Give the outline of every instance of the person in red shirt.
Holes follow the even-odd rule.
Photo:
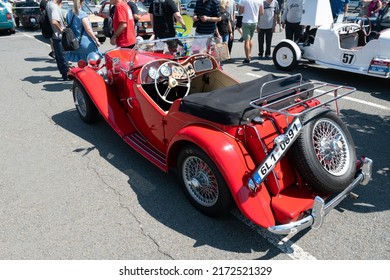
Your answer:
[[[136,37],[134,25],[134,19],[130,8],[127,4],[125,0],[110,0],[110,4],[116,6],[115,11],[113,18],[113,27],[114,33],[110,40],[110,44],[120,47],[132,48],[136,42]]]

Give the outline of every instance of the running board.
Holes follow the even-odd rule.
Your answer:
[[[151,146],[142,135],[138,132],[134,132],[134,133],[127,135],[123,136],[123,140],[147,159],[164,171],[167,172],[167,166],[166,159],[165,155]]]

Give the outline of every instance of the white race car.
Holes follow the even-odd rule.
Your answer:
[[[295,42],[291,40],[286,39],[277,44],[273,52],[273,62],[278,69],[288,71],[293,69],[302,60],[310,61],[329,68],[384,78],[389,78],[390,70],[390,28],[377,32],[374,37],[371,33],[371,25],[367,17],[359,23],[333,22],[329,0],[306,0],[304,3],[304,13],[302,19],[301,24],[311,26],[310,30],[304,34],[303,38]],[[388,14],[381,18],[390,18],[388,6],[385,10]]]

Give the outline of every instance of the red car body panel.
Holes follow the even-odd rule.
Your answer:
[[[186,145],[192,144],[204,152],[215,165],[225,181],[236,204],[242,213],[254,223],[267,229],[282,224],[286,225],[306,219],[315,207],[316,200],[326,200],[331,194],[313,188],[297,170],[294,157],[288,153],[280,157],[272,168],[272,172],[260,181],[255,191],[248,186],[261,171],[260,167],[276,148],[280,148],[276,140],[277,136],[286,136],[289,127],[296,119],[294,115],[310,108],[318,107],[322,105],[317,99],[302,97],[300,90],[293,95],[293,103],[285,112],[261,111],[261,118],[237,124],[225,124],[212,118],[204,118],[182,108],[184,97],[178,97],[167,107],[161,107],[155,99],[154,91],[158,92],[159,80],[162,76],[152,76],[150,70],[161,71],[161,66],[170,64],[182,67],[191,83],[203,82],[203,78],[212,77],[220,84],[234,85],[239,83],[222,71],[217,61],[209,54],[194,55],[177,59],[174,54],[165,54],[157,51],[153,53],[136,49],[118,49],[110,50],[105,56],[105,75],[98,66],[93,65],[71,69],[68,76],[79,81],[102,116],[123,140],[162,170],[166,172],[177,166],[179,156]],[[207,59],[192,69],[183,67],[199,61],[196,59]],[[200,91],[194,91],[194,97],[203,96]],[[320,214],[313,213],[313,220]]]

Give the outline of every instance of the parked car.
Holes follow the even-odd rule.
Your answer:
[[[189,16],[193,17],[194,13],[194,11],[196,4],[197,1],[192,1],[188,2],[188,3],[186,7],[186,14]]]
[[[100,16],[95,14],[89,7],[88,5],[84,4],[82,6],[82,10],[88,14],[88,18],[90,21],[92,26],[92,30],[93,30],[95,35],[98,39],[100,43],[104,43],[106,39],[106,38],[103,32],[103,23],[104,19]],[[73,3],[72,1],[63,1],[62,4],[62,13],[65,19],[67,13],[71,8],[72,10]]]
[[[180,13],[183,15],[188,15],[187,10],[188,3],[192,0],[180,0]]]
[[[349,22],[338,22],[334,23],[331,14],[329,1],[314,0],[305,2],[304,6],[305,12],[302,19],[302,24],[311,26],[311,30],[305,34],[302,38],[295,42],[285,39],[278,43],[274,49],[273,54],[273,62],[278,69],[288,71],[293,69],[297,66],[299,62],[310,61],[329,68],[383,78],[389,78],[390,74],[390,29],[384,29],[375,36],[371,37],[371,24],[363,20],[359,23]],[[385,15],[386,19],[390,15]],[[385,24],[385,19],[382,24]]]
[[[138,36],[140,36],[144,38],[145,39],[149,39],[153,34],[153,30],[148,9],[144,4],[139,1],[138,1],[134,3],[136,3],[139,13],[141,17],[138,21],[137,25],[138,31]],[[110,1],[102,1],[101,4],[100,10],[98,14],[100,17],[104,18],[108,17],[110,14],[111,4],[110,6]]]
[[[14,34],[15,32],[15,26],[12,18],[12,14],[8,12],[7,8],[5,6],[1,1],[0,4],[0,32],[6,32],[9,34]]]
[[[92,123],[98,120],[100,114],[126,143],[163,171],[176,170],[184,192],[192,204],[205,215],[216,216],[228,213],[234,203],[248,219],[272,232],[279,234],[289,234],[311,227],[318,228],[322,223],[324,216],[350,194],[360,184],[367,184],[371,176],[371,160],[366,157],[357,157],[352,137],[345,124],[329,107],[339,99],[353,92],[354,88],[304,80],[301,75],[282,77],[270,75],[241,84],[223,71],[213,52],[212,38],[208,36],[190,36],[138,42],[133,49],[118,48],[106,52],[104,65],[97,53],[88,54],[88,64],[79,62],[78,67],[72,68],[68,74],[73,81],[73,97],[78,114],[85,123]]]
[[[18,2],[14,3],[14,5],[15,23],[18,28],[21,25],[25,27],[32,28],[39,28],[39,19],[41,15],[41,11],[40,8],[39,3],[31,1],[26,1],[28,2]]]

